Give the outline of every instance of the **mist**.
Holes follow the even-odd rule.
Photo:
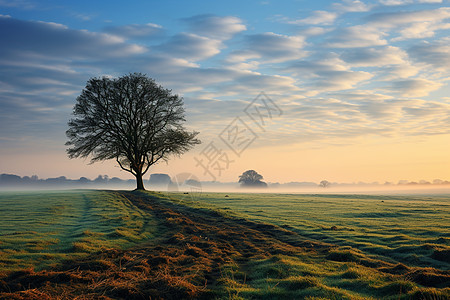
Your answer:
[[[203,193],[207,192],[232,193],[267,193],[290,194],[395,194],[450,194],[450,181],[436,180],[432,183],[423,181],[418,183],[402,181],[397,184],[355,183],[331,183],[326,187],[321,187],[320,183],[310,182],[267,183],[267,187],[243,187],[237,182],[200,181],[197,177],[189,173],[170,176],[166,174],[151,174],[148,180],[144,180],[145,188],[150,191],[156,191],[166,193]],[[124,180],[116,177],[111,178],[106,175],[99,175],[94,179],[83,177],[76,179],[70,179],[63,176],[53,178],[41,179],[34,175],[30,177],[10,174],[0,174],[0,190],[5,191],[59,190],[78,189],[134,190],[137,184],[133,178]]]

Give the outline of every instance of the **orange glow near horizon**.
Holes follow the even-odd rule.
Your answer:
[[[291,145],[267,146],[245,150],[241,157],[233,157],[234,161],[216,180],[223,182],[233,182],[238,180],[238,176],[247,169],[253,169],[264,176],[265,181],[283,183],[297,181],[319,182],[325,179],[329,181],[342,183],[375,182],[382,184],[386,182],[397,183],[401,180],[416,181],[425,180],[430,182],[435,179],[450,180],[450,157],[445,149],[450,147],[450,135],[437,135],[424,138],[411,137],[407,140],[403,140],[388,138],[368,138],[356,141],[348,145],[321,145],[312,143]],[[11,153],[3,155],[2,173],[10,173],[25,176],[37,175],[41,178],[64,176],[74,179],[84,176],[92,179],[101,174],[125,179],[134,177],[130,174],[119,169],[113,161],[89,164],[89,160],[77,159],[68,160],[61,148],[61,152],[28,154],[25,158],[23,155]],[[212,181],[210,177],[204,175],[202,169],[196,166],[194,158],[202,148],[199,147],[179,158],[174,158],[167,163],[162,163],[152,167],[144,178],[148,178],[152,173],[166,173],[172,176],[180,173],[187,172],[194,174],[202,181]]]

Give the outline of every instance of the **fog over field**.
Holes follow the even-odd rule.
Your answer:
[[[315,194],[351,193],[372,194],[443,194],[450,193],[450,182],[441,180],[434,180],[432,183],[424,181],[418,182],[411,182],[403,181],[396,184],[392,183],[340,183],[334,182],[325,187],[321,186],[320,183],[308,182],[268,183],[267,187],[261,188],[249,188],[241,185],[237,182],[203,182],[196,180],[194,175],[189,173],[173,176],[173,180],[168,174],[162,174],[158,173],[155,175],[164,175],[168,182],[163,183],[152,181],[152,179],[144,180],[145,185],[149,190],[167,192],[190,192],[194,193],[211,192],[228,192],[233,193],[237,192],[254,193],[292,193]],[[35,175],[30,177],[26,176],[22,177],[10,174],[0,174],[0,190],[8,191],[33,190],[55,190],[78,189],[103,189],[114,190],[133,189],[135,186],[135,180],[124,180],[116,177],[112,179],[106,175],[100,175],[93,179],[89,179],[85,177],[76,180],[67,178],[64,176],[53,178],[41,179]]]

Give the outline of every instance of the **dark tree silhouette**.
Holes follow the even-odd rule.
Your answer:
[[[242,187],[267,187],[266,183],[262,181],[263,177],[263,176],[257,173],[256,171],[252,170],[248,170],[243,173],[243,174],[239,176],[239,183],[240,183]]]
[[[330,182],[326,180],[322,180],[319,184],[319,186],[325,188],[329,187],[331,183]]]
[[[149,184],[157,186],[167,186],[172,182],[170,177],[168,174],[164,174],[156,173],[155,174],[151,174],[149,180]]]
[[[171,154],[180,155],[184,153],[200,142],[196,137],[199,132],[189,132],[184,129],[183,124],[185,120],[184,116],[183,99],[157,84],[153,80],[140,73],[134,73],[116,79],[106,78],[91,78],[78,98],[73,111],[74,118],[68,122],[69,128],[66,133],[69,140],[65,145],[72,146],[66,150],[70,158],[91,156],[91,163],[104,160],[115,159],[122,169],[131,173],[135,176],[138,190],[144,190],[143,175],[148,171],[149,167],[160,161],[167,161]]]

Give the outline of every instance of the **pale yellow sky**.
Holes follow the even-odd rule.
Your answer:
[[[417,181],[424,180],[431,181],[435,179],[450,180],[450,156],[448,152],[450,145],[450,135],[436,135],[425,137],[381,138],[383,137],[354,139],[352,144],[335,146],[310,142],[301,144],[259,147],[245,150],[239,158],[228,153],[234,162],[230,163],[229,168],[222,171],[220,176],[216,173],[216,180],[224,182],[237,181],[239,175],[246,170],[253,169],[263,175],[265,180],[269,182],[279,182],[304,181],[319,182],[324,179],[334,182],[345,183],[360,182],[376,182],[383,183],[387,181],[396,183],[400,180]],[[63,176],[74,179],[84,176],[93,179],[100,174],[106,174],[111,177],[134,178],[131,174],[120,170],[113,161],[89,165],[89,160],[77,159],[68,160],[62,148],[60,152],[41,153],[24,155],[11,153],[2,154],[2,172],[29,176],[36,174],[43,178]],[[151,173],[166,173],[172,176],[186,172],[193,174],[203,181],[211,181],[211,177],[203,174],[203,170],[197,166],[194,157],[198,157],[204,143],[184,156],[170,160],[169,164],[161,163],[151,168],[144,178],[149,178]]]

